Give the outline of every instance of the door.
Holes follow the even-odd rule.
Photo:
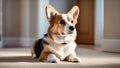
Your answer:
[[[80,9],[80,14],[78,20],[78,24],[76,26],[78,34],[76,42],[79,44],[81,43],[84,44],[94,44],[94,0],[76,0],[76,2]]]

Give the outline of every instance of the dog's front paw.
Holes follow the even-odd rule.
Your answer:
[[[82,60],[78,57],[74,57],[76,58],[69,58],[69,60],[67,61],[71,62],[80,63],[81,61]]]
[[[50,54],[47,59],[47,62],[55,63],[59,63],[60,61],[60,59],[53,54]]]

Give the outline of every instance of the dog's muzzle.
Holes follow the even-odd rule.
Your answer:
[[[74,31],[75,27],[73,26],[69,26],[69,29],[72,31]]]

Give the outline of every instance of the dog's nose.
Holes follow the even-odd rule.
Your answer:
[[[69,28],[72,32],[75,28],[74,26],[69,26]]]

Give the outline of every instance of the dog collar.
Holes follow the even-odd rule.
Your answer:
[[[44,36],[42,40],[44,44],[45,44],[49,45],[50,43],[50,42],[47,37],[47,34],[44,34]]]
[[[44,34],[44,36],[42,40],[44,44],[50,45],[48,44],[50,44],[50,40],[48,40],[47,35],[48,34]],[[60,44],[65,45],[68,43],[64,42]],[[57,44],[58,44],[58,43],[57,42]]]

